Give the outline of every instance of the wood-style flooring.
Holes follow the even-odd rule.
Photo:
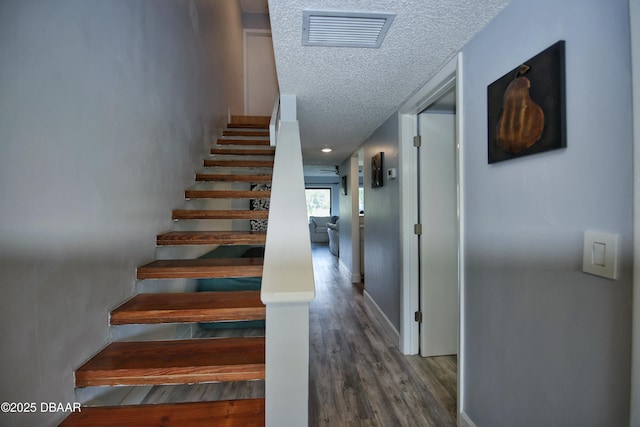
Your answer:
[[[350,282],[350,275],[339,267],[338,259],[330,254],[327,244],[313,244],[313,259],[317,298],[310,304],[310,356],[309,427],[406,426],[456,426],[456,381],[457,369],[455,355],[425,359],[418,356],[403,356],[385,334],[375,318],[371,317],[365,307],[361,291]],[[221,383],[175,386],[154,386],[142,403],[192,402],[202,400],[210,400],[264,397],[264,381],[247,381],[236,383]],[[229,336],[261,336],[265,331],[257,329],[237,330],[199,331],[198,337]]]

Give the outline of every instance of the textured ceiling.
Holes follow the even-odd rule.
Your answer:
[[[414,92],[422,86],[476,33],[482,28],[507,4],[509,0],[309,0],[268,0],[280,92],[297,94],[298,112],[305,164],[339,164],[350,155]],[[380,49],[302,46],[302,10],[381,12],[395,13],[396,17]],[[329,155],[319,152],[326,145],[334,150]]]

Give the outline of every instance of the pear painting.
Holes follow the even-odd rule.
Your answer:
[[[516,77],[508,86],[504,94],[502,110],[496,129],[496,141],[500,149],[508,153],[516,154],[534,145],[540,138],[544,129],[545,117],[543,110],[530,96],[531,81],[524,75],[529,71],[530,67],[526,65],[521,65],[516,73]]]

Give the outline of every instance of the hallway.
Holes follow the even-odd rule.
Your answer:
[[[386,336],[378,322],[370,317],[364,305],[362,294],[350,281],[349,275],[339,268],[339,260],[330,253],[327,245],[313,244],[313,259],[317,298],[310,304],[310,389],[309,426],[454,426],[456,418],[456,356],[448,356],[425,359],[418,356],[403,356]]]

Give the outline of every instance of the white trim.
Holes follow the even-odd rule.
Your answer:
[[[413,139],[417,131],[417,114],[399,114],[399,170],[401,175],[400,180],[400,248],[402,264],[401,268],[400,311],[400,351],[406,355],[413,355],[418,354],[419,346],[419,326],[412,316],[419,309],[418,286],[419,281],[418,272],[418,241],[415,237],[413,228],[417,221],[417,163],[413,154]]]
[[[475,423],[471,420],[467,414],[463,412],[460,412],[459,420],[458,425],[460,427],[476,427]]]
[[[457,159],[458,203],[458,252],[458,278],[459,282],[458,287],[458,308],[459,312],[458,327],[457,383],[457,408],[461,418],[466,416],[464,412],[465,405],[464,398],[465,375],[466,373],[464,364],[465,348],[465,283],[464,230],[465,219],[464,196],[465,192],[464,169],[464,143],[465,139],[463,123],[464,123],[464,100],[463,63],[463,54],[460,52],[457,57],[456,86],[457,142],[458,140]],[[475,426],[472,422],[470,426]]]
[[[634,229],[633,244],[634,248],[633,263],[633,298],[632,307],[633,311],[632,332],[632,344],[630,410],[630,425],[638,425],[640,421],[640,209],[637,208],[640,204],[640,79],[637,75],[640,70],[640,0],[629,0],[631,43],[631,65],[633,108],[633,141],[634,163]]]
[[[371,315],[378,319],[385,332],[392,341],[394,345],[399,346],[400,334],[382,310],[366,290],[364,290],[363,294],[365,306],[369,311]]]
[[[413,137],[417,131],[417,115],[452,87],[456,87],[456,124],[458,146],[456,163],[458,170],[457,174],[459,215],[458,222],[458,249],[459,253],[458,290],[459,294],[458,345],[457,405],[459,414],[463,415],[464,377],[464,250],[464,217],[463,196],[464,192],[463,141],[463,89],[462,76],[463,58],[461,52],[451,58],[427,83],[404,103],[399,110],[399,167],[402,172],[400,195],[401,241],[402,276],[401,281],[401,322],[400,349],[405,354],[418,354],[419,334],[418,325],[413,319],[413,314],[419,307],[418,294],[418,243],[413,234],[413,225],[417,220],[417,177],[415,157],[410,154],[413,150]]]

